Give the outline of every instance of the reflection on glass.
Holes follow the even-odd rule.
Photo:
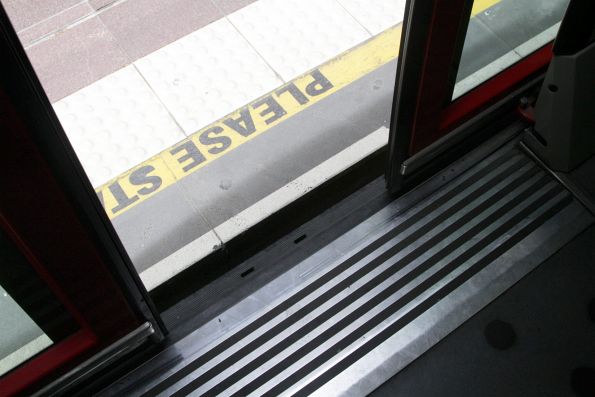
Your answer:
[[[0,320],[0,376],[17,366],[46,348],[53,343],[50,339],[43,331],[12,298],[0,285]]]
[[[0,230],[0,376],[8,372],[53,344],[62,341],[80,329],[70,314],[34,269],[33,265],[28,261],[17,246],[1,228]]]
[[[465,40],[463,52],[457,76],[453,97],[455,99],[499,73],[554,39],[569,0],[500,0],[486,10],[471,19]]]

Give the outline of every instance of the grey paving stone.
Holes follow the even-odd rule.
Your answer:
[[[50,100],[54,102],[92,83],[130,63],[130,59],[118,45],[116,40],[104,25],[97,17],[93,17],[29,48],[28,55],[43,86]]]
[[[94,13],[94,9],[86,2],[82,2],[65,10],[45,19],[44,20],[22,30],[18,34],[24,46],[28,46],[41,39],[45,36],[47,36],[60,30],[64,30],[71,25]]]
[[[226,15],[227,15],[252,3],[257,0],[212,0],[215,5]]]
[[[114,3],[119,0],[88,0],[89,4],[96,10],[99,10],[108,6]]]
[[[87,0],[2,0],[2,3],[11,20],[17,32],[65,10],[79,3],[85,3]]]
[[[218,19],[223,16],[209,0],[170,0],[166,1],[156,0],[128,0],[113,6],[100,13],[100,17],[110,31],[117,39],[119,44],[129,55],[133,60],[144,56]]]
[[[141,203],[127,212],[125,216],[118,217],[113,220],[113,224],[137,270],[141,272],[182,247],[211,230],[213,226],[207,223],[204,217],[197,212],[180,186],[174,185],[165,190],[154,198]]]

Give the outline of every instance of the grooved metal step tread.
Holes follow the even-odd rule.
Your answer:
[[[443,185],[439,176],[420,189],[427,192],[421,197],[414,192],[399,199],[307,260],[209,323],[123,380],[115,390],[132,395],[209,395],[241,396],[252,395],[361,395],[371,391],[412,361],[494,299],[591,223],[593,219],[565,189],[517,148],[513,141]]]

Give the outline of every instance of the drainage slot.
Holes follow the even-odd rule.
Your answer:
[[[294,240],[294,244],[298,244],[299,243],[305,239],[306,239],[307,235],[305,234],[304,234],[300,236]]]

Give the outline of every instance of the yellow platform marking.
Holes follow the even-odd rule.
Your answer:
[[[184,140],[158,154],[96,189],[98,195],[108,215],[112,219],[201,168],[285,120],[304,110],[397,57],[401,35],[401,24],[383,32],[367,41],[254,101],[193,134]],[[500,0],[476,0],[471,15],[477,15]]]
[[[502,0],[475,0],[473,5],[471,14],[474,16],[484,11],[497,3]]]

